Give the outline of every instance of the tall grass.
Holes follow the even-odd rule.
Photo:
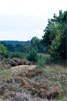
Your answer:
[[[38,58],[38,60],[36,64],[37,65],[41,66],[41,65],[45,64],[49,64],[50,62],[50,57],[48,56],[43,56],[39,55]]]

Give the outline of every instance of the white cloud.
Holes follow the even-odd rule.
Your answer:
[[[47,12],[61,9],[67,9],[65,7],[67,6],[66,2],[67,4],[67,1],[65,0],[0,0],[0,10],[2,10],[2,12],[0,13],[5,14],[9,14],[7,15],[12,14],[31,14],[40,15],[45,13],[45,10],[46,12],[49,11]]]
[[[7,39],[12,40],[26,40],[30,39],[34,36],[36,36],[40,38],[41,38],[42,34],[43,36],[43,31],[47,23],[48,18],[52,18],[53,14],[54,13],[58,14],[58,11],[62,9],[63,11],[66,10],[67,6],[67,0],[0,0],[0,40],[3,40],[1,39],[6,40],[6,39],[9,40]]]
[[[39,38],[41,38],[44,34],[43,30],[35,30],[34,33],[34,35],[38,37]]]
[[[31,40],[33,38],[31,37],[37,36],[35,37],[41,38],[42,35],[43,37],[44,32],[40,30],[35,30],[33,33],[33,30],[31,34],[31,32],[29,33],[30,32],[26,33],[28,32],[25,33],[23,30],[21,31],[18,30],[16,31],[17,30],[13,31],[9,30],[11,31],[6,30],[4,31],[0,31],[0,34],[1,40],[6,40],[4,39],[9,40],[7,39],[12,40],[22,40],[20,41],[24,40],[22,41]]]

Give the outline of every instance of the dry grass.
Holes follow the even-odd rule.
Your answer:
[[[5,69],[0,61],[0,80],[5,79],[11,78],[10,77],[11,75],[11,71],[9,69]]]
[[[0,80],[2,79],[6,79],[6,83],[7,83],[6,90],[7,88],[10,93],[10,90],[9,88],[14,87],[11,90],[13,90],[14,92],[14,88],[16,93],[18,90],[20,94],[20,90],[22,91],[23,88],[25,93],[26,91],[31,94],[36,95],[38,97],[39,97],[43,98],[47,96],[47,97],[49,96],[50,97],[54,95],[54,94],[59,94],[60,92],[60,97],[59,95],[55,95],[55,97],[56,97],[62,101],[64,97],[65,99],[67,96],[66,92],[67,94],[67,68],[63,66],[59,65],[41,65],[43,66],[38,68],[36,65],[22,65],[14,67],[13,67],[10,69],[3,69],[3,66],[0,62]],[[7,80],[8,78],[9,80],[8,82]],[[21,84],[21,88],[20,86]],[[51,95],[52,93],[53,95]],[[8,95],[9,97],[9,94]]]
[[[28,70],[32,70],[36,68],[36,65],[19,65],[21,66],[16,66],[11,68],[10,70],[12,73],[15,72],[19,72],[23,70],[24,69]]]

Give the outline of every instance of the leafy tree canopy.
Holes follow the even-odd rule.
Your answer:
[[[59,11],[59,15],[57,17],[55,13],[53,17],[53,18],[48,20],[48,22],[47,26],[44,31],[45,33],[43,37],[43,40],[42,41],[46,49],[51,56],[52,57],[55,59],[62,58],[62,59],[66,59],[67,58],[66,49],[67,46],[66,45],[67,31],[67,11],[62,12],[62,11],[63,10]]]

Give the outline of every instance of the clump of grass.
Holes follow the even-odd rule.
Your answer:
[[[10,78],[11,74],[10,70],[3,70],[1,71],[0,72],[0,79],[6,79]]]
[[[67,99],[67,93],[63,92],[65,93],[63,93],[59,96],[58,97],[59,100],[62,101],[63,101],[63,99]],[[66,101],[67,100],[65,100],[65,101]]]
[[[50,62],[50,57],[46,56],[43,56],[39,55],[38,58],[37,65],[41,65],[40,66],[43,64],[49,64]]]
[[[2,63],[0,61],[0,71],[4,69]]]
[[[9,69],[5,69],[0,61],[0,79],[8,79],[11,75],[11,71]]]

